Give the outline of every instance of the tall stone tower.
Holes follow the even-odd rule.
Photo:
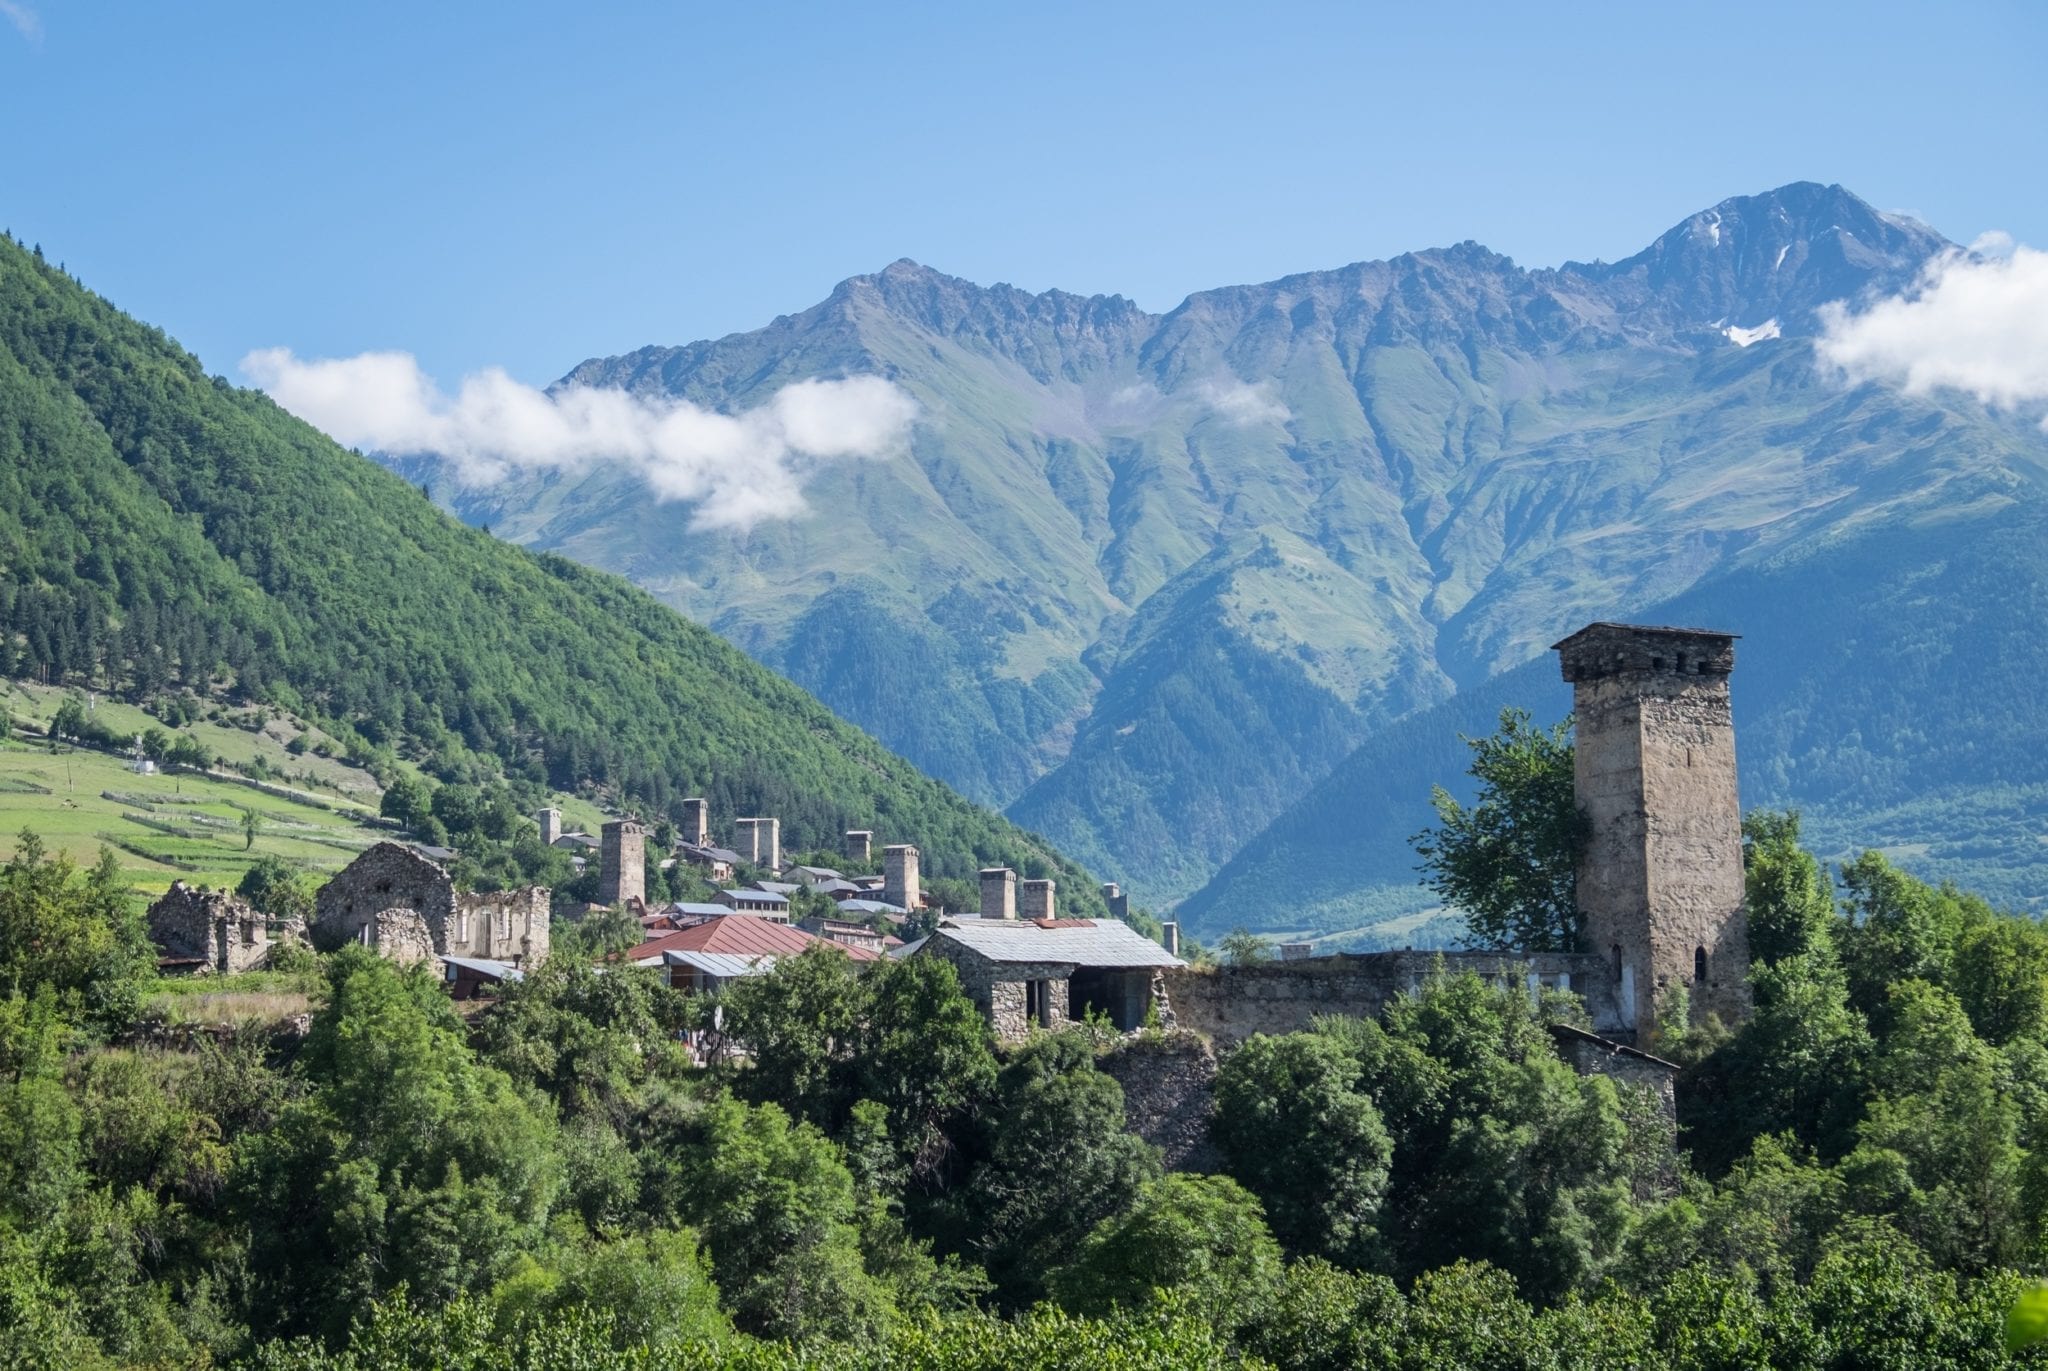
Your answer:
[[[1022,881],[1019,888],[1019,917],[1028,920],[1051,920],[1056,918],[1056,883],[1048,878]]]
[[[1649,1027],[1662,997],[1675,987],[1686,986],[1695,1018],[1713,1010],[1731,1024],[1748,1014],[1748,951],[1735,747],[1728,679],[1734,664],[1734,635],[1700,630],[1594,623],[1556,644],[1564,679],[1574,687],[1576,726],[1575,791],[1590,828],[1576,886],[1586,951],[1609,957],[1615,968],[1622,1021],[1630,1030]]]
[[[919,907],[921,899],[919,861],[920,857],[919,848],[906,844],[887,845],[884,850],[884,901],[914,914]]]
[[[682,842],[699,847],[709,846],[708,801],[702,798],[688,798],[683,801],[683,821],[679,835]]]
[[[845,834],[845,851],[848,858],[863,863],[871,861],[873,832],[869,830],[848,830]]]
[[[740,852],[749,862],[772,872],[781,869],[780,829],[779,818],[742,818],[735,821],[740,834]]]
[[[562,812],[557,808],[550,807],[539,810],[535,816],[539,829],[542,845],[553,845],[562,835]]]
[[[981,918],[988,919],[1014,920],[1017,916],[1017,873],[1010,868],[984,868],[979,873],[980,906]]]
[[[606,822],[601,829],[601,867],[598,904],[616,905],[645,899],[645,839],[649,829],[631,819]]]

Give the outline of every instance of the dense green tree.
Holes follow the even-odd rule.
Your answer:
[[[885,1287],[868,1275],[863,1265],[853,1180],[834,1146],[809,1123],[794,1123],[774,1104],[751,1106],[727,1096],[711,1105],[703,1118],[703,1152],[693,1169],[688,1201],[711,1254],[713,1270],[739,1325],[751,1332],[775,1338],[865,1338],[881,1330],[893,1311]]]
[[[1745,911],[1752,962],[1766,967],[1788,958],[1833,951],[1834,902],[1825,871],[1819,862],[1800,845],[1800,819],[1797,811],[1757,811],[1743,816],[1743,849],[1745,873]]]
[[[1293,1034],[1280,1037],[1254,1036],[1224,1060],[1216,1079],[1213,1135],[1232,1174],[1262,1200],[1275,1233],[1291,1254],[1324,1256],[1353,1266],[1369,1265],[1380,1256],[1376,1226],[1393,1146],[1372,1099],[1354,1088],[1358,1068],[1338,1044],[1318,1034]]]
[[[1438,825],[1413,838],[1425,884],[1465,918],[1474,944],[1532,951],[1577,950],[1581,922],[1575,895],[1576,869],[1587,826],[1574,792],[1572,722],[1568,719],[1546,730],[1533,725],[1526,710],[1505,709],[1493,736],[1465,739],[1473,754],[1470,773],[1479,783],[1475,802],[1468,808],[1439,785],[1431,794]]]
[[[1104,1315],[1117,1308],[1146,1308],[1161,1292],[1182,1291],[1196,1308],[1210,1310],[1223,1333],[1254,1319],[1273,1297],[1282,1273],[1282,1252],[1265,1223],[1261,1206],[1249,1192],[1227,1177],[1173,1174],[1146,1184],[1129,1210],[1105,1219],[1083,1242],[1071,1261],[1054,1273],[1050,1291],[1062,1306],[1078,1314]]]
[[[987,1124],[991,1136],[984,1160],[975,1168],[957,1203],[956,1233],[959,1246],[989,1272],[998,1304],[1011,1309],[1025,1307],[1045,1294],[1047,1276],[1072,1255],[1097,1224],[1128,1209],[1146,1183],[1159,1177],[1162,1169],[1157,1151],[1126,1130],[1122,1087],[1094,1067],[1092,1042],[1081,1032],[1040,1034],[1016,1052],[999,1074]]]
[[[39,837],[24,829],[12,857],[0,869],[0,994],[32,997],[45,988],[57,996],[66,1011],[106,1030],[125,1026],[136,1013],[139,985],[151,968],[153,954],[112,852],[103,848],[96,866],[81,873],[66,856],[49,857]]]
[[[253,862],[236,886],[237,893],[260,912],[274,919],[308,921],[314,914],[314,892],[304,872],[276,855],[266,855]]]

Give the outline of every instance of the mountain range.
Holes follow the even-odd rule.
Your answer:
[[[1951,242],[1911,218],[1877,211],[1841,187],[1799,183],[1695,213],[1626,261],[1531,269],[1473,243],[1197,294],[1161,315],[1121,298],[976,286],[907,261],[844,282],[822,303],[747,334],[584,361],[561,380],[741,412],[798,380],[879,374],[911,393],[922,413],[905,456],[814,471],[805,515],[737,531],[689,529],[687,508],[654,503],[620,467],[528,474],[469,489],[432,457],[394,462],[463,517],[511,540],[624,574],[799,683],[908,758],[1162,906],[1181,901],[1194,928],[1343,929],[1420,906],[1402,842],[1426,816],[1427,787],[1461,767],[1456,730],[1482,728],[1503,687],[1562,712],[1534,658],[1586,619],[1711,614],[1718,626],[1792,644],[1815,677],[1744,708],[1747,797],[1804,804],[1816,829],[1855,843],[1881,828],[1908,859],[1954,845],[1957,809],[1871,780],[1840,739],[1863,736],[1858,692],[1820,688],[1877,661],[1959,664],[1962,627],[1914,599],[1913,577],[1956,577],[1955,555],[2012,543],[2042,495],[2048,443],[2036,427],[1957,395],[1842,384],[1815,356],[1824,306],[1904,290]],[[2043,768],[1986,763],[1989,750],[2024,735],[2024,713],[1948,708],[1938,674],[1901,680],[1886,703],[1946,728],[1929,752],[1973,762],[1940,778],[1973,789],[2048,782]],[[2027,589],[1995,595],[1971,631],[2001,651],[2024,629]],[[1821,615],[1890,614],[1842,632],[1818,632]],[[2021,845],[1983,870],[2022,873],[2035,855]],[[2042,812],[2023,796],[2007,807],[2028,834]]]

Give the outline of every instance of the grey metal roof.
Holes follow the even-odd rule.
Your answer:
[[[933,938],[949,938],[991,961],[1068,963],[1087,968],[1179,967],[1185,963],[1119,920],[1094,920],[1086,926],[1043,928],[1029,921],[973,918],[956,920],[944,920]]]
[[[753,889],[737,889],[720,892],[736,901],[751,901],[756,903],[787,904],[789,901],[787,896],[778,892]]]
[[[505,962],[489,959],[448,956],[441,959],[445,964],[469,970],[490,978],[506,981],[518,981],[523,979],[525,973],[519,968]]]
[[[897,947],[888,949],[888,956],[895,958],[900,958],[912,955],[924,946],[930,940],[928,935],[903,944]]]
[[[836,904],[838,909],[872,914],[885,913],[901,914],[906,912],[900,907],[883,901],[853,898],[840,901]]]
[[[660,962],[673,966],[687,966],[709,976],[725,979],[762,975],[772,969],[777,959],[774,954],[715,953],[690,950],[671,950],[661,954]]]
[[[799,884],[762,880],[756,882],[756,889],[772,893],[787,895],[793,894],[803,888]]]
[[[665,914],[678,914],[709,917],[722,917],[733,912],[730,906],[715,903],[699,902],[675,902],[663,908],[661,912]]]

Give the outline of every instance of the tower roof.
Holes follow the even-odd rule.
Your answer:
[[[1565,681],[1570,683],[1623,675],[1683,675],[1728,676],[1734,667],[1734,645],[1739,635],[1707,629],[1595,621],[1554,644]]]

